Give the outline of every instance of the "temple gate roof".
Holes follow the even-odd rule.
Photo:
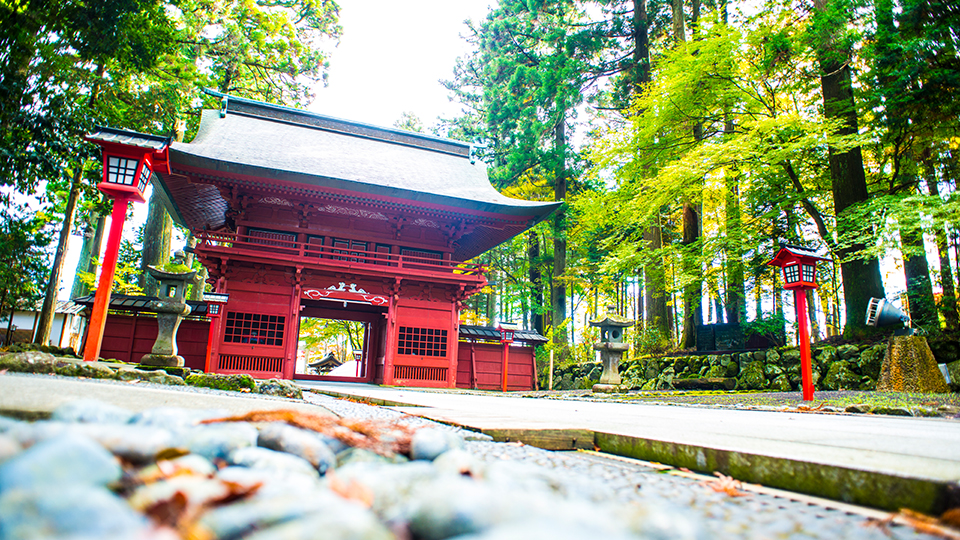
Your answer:
[[[191,229],[217,229],[224,226],[228,203],[215,184],[220,181],[302,197],[337,198],[363,206],[387,208],[474,222],[476,228],[459,240],[456,256],[471,258],[529,228],[552,213],[562,203],[515,200],[501,194],[489,183],[485,165],[471,156],[471,144],[403,130],[380,127],[208,91],[222,100],[221,110],[204,110],[198,134],[191,143],[171,142],[169,149],[171,175],[162,174],[164,194],[175,220]]]

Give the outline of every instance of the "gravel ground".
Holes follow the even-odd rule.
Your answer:
[[[594,453],[551,452],[520,444],[490,442],[490,437],[379,407],[307,392],[304,399],[348,419],[340,427],[362,426],[348,439],[285,425],[276,418],[227,423],[197,424],[216,412],[163,408],[135,413],[97,402],[73,402],[57,408],[51,421],[21,422],[0,417],[0,540],[63,538],[151,538],[169,540],[181,538],[270,539],[359,538],[403,540],[573,538],[720,539],[911,539],[934,538],[898,524],[878,525],[885,514],[661,468],[633,460],[620,460]],[[413,431],[406,456],[380,457],[356,441],[365,427],[380,426],[386,445]],[[221,393],[192,387],[162,387],[186,392]]]
[[[742,496],[734,496],[713,490],[712,486],[722,487],[721,481],[693,475],[677,476],[635,460],[621,460],[606,458],[593,453],[545,451],[531,446],[483,441],[468,441],[465,449],[484,462],[508,461],[528,464],[559,475],[567,483],[598,501],[636,502],[677,506],[706,525],[711,538],[726,539],[911,539],[936,538],[919,532],[910,527],[896,524],[880,527],[877,522],[878,512],[784,492],[774,494],[750,492],[741,487]],[[413,425],[430,425],[431,421],[382,407],[369,405],[308,392],[304,398],[344,416],[361,418],[396,419],[404,418]],[[447,429],[460,429],[434,424]]]

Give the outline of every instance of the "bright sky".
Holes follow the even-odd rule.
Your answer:
[[[328,86],[315,88],[316,98],[308,110],[345,119],[390,127],[408,110],[419,117],[427,129],[434,124],[438,116],[451,117],[459,112],[458,105],[449,101],[447,91],[438,81],[452,78],[456,58],[468,53],[468,44],[459,36],[468,34],[464,20],[481,21],[495,0],[338,0],[343,36],[331,55]],[[70,240],[59,297],[68,301],[82,244],[82,237],[73,234]],[[134,204],[133,214],[124,226],[124,237],[131,240],[146,218],[146,204]],[[185,240],[174,238],[173,250],[182,249]]]
[[[468,53],[468,44],[459,36],[468,34],[464,20],[482,21],[494,0],[411,0],[400,2],[393,0],[338,0],[343,36],[338,46],[331,56],[328,87],[316,89],[316,99],[309,109],[323,114],[389,127],[406,111],[412,112],[422,120],[426,128],[432,126],[438,116],[451,117],[459,111],[458,105],[449,102],[448,93],[438,81],[452,78],[456,58]]]

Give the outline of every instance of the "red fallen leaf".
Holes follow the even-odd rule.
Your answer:
[[[711,479],[700,482],[699,485],[709,488],[717,492],[721,492],[733,497],[746,496],[750,494],[740,491],[742,487],[741,482],[737,480],[718,472],[713,473],[719,478],[715,480]]]
[[[8,369],[4,369],[0,370],[0,375],[5,375],[8,371]]]
[[[960,529],[960,508],[955,508],[948,510],[941,515],[940,520],[944,523],[956,528]]]
[[[955,517],[954,511],[948,511],[940,519],[907,509],[902,509],[897,513],[893,513],[881,520],[871,519],[867,521],[866,526],[876,527],[887,533],[889,525],[896,524],[910,526],[917,532],[934,536],[947,540],[960,540],[960,532],[947,526],[953,523],[947,520]]]
[[[409,454],[411,440],[416,428],[397,422],[388,422],[372,420],[344,419],[329,415],[323,415],[295,410],[266,410],[264,411],[254,411],[241,415],[205,420],[200,423],[236,422],[268,422],[281,421],[300,428],[312,430],[337,439],[350,446],[369,450],[388,457],[394,453]]]
[[[341,480],[332,470],[327,472],[326,476],[328,477],[330,490],[345,499],[358,502],[368,508],[372,507],[374,500],[374,493],[366,486],[353,479],[348,482]]]
[[[181,491],[177,491],[169,498],[155,503],[143,511],[145,515],[158,525],[163,525],[175,528],[188,509],[188,503],[187,496]]]

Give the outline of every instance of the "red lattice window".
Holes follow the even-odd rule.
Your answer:
[[[225,325],[224,338],[224,343],[236,343],[255,344],[271,346],[282,346],[285,322],[284,316],[234,312],[228,312]]]
[[[247,230],[250,238],[250,243],[270,246],[287,247],[294,247],[297,238],[296,234],[279,231],[275,231],[264,229],[257,229],[251,228]]]
[[[399,329],[398,348],[398,354],[403,355],[410,355],[444,357],[447,355],[447,330],[423,328],[404,327],[402,325]]]
[[[443,254],[440,252],[402,248],[401,251],[401,256],[411,257],[415,257],[423,259],[431,259],[442,260]],[[426,262],[424,261],[414,260],[417,262]]]

